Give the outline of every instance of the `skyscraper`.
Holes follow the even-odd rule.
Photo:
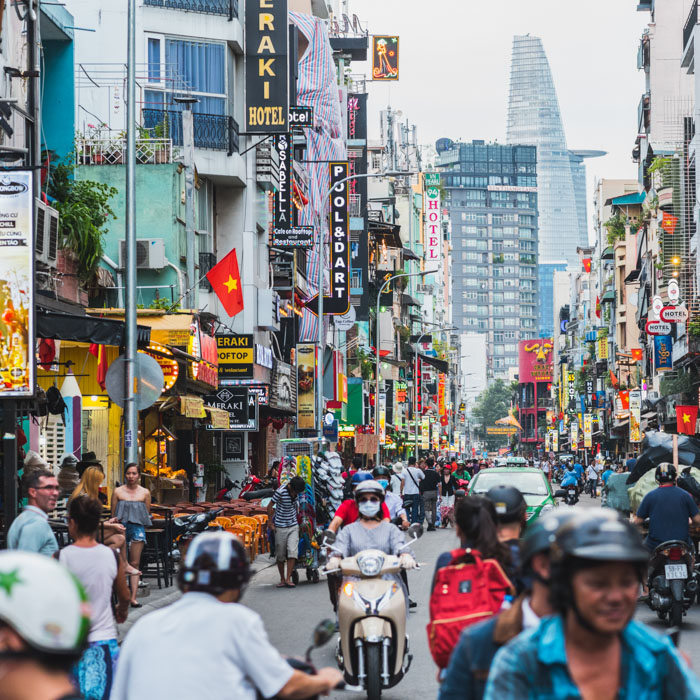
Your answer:
[[[511,144],[527,144],[537,146],[539,223],[539,243],[540,335],[550,337],[553,312],[551,305],[552,275],[565,264],[578,266],[577,246],[588,246],[588,231],[584,158],[605,155],[599,151],[568,151],[556,91],[547,57],[539,37],[526,35],[514,37],[513,44],[507,128],[507,142]]]

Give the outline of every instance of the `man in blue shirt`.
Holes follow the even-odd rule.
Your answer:
[[[59,548],[54,534],[48,522],[48,513],[55,509],[60,491],[57,479],[50,471],[42,469],[36,469],[24,475],[22,481],[23,491],[27,498],[28,505],[24,508],[22,512],[12,523],[7,535],[7,549],[22,550],[52,556]]]
[[[580,482],[583,478],[584,470],[583,466],[579,463],[574,463],[573,468],[575,471]]]
[[[486,700],[521,700],[527,698],[546,698],[550,700],[572,700],[576,698],[617,698],[621,700],[688,700],[700,698],[700,681],[688,668],[668,637],[659,635],[644,625],[633,621],[638,589],[646,565],[648,554],[636,529],[610,509],[587,509],[558,529],[551,552],[552,566],[550,584],[553,605],[558,614],[542,621],[538,627],[523,633],[497,652],[489,674],[485,695]]]
[[[567,466],[560,484],[563,489],[569,486],[578,486],[578,477],[577,473],[571,464],[567,465]]]
[[[675,485],[677,473],[674,465],[669,463],[662,463],[657,467],[655,476],[659,487],[645,495],[634,519],[635,524],[640,525],[649,517],[649,532],[645,542],[647,548],[651,551],[661,544],[671,540],[681,540],[693,545],[689,532],[689,519],[700,526],[700,512],[693,498],[685,491]]]

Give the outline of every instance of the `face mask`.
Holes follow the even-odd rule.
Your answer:
[[[359,504],[359,511],[364,517],[371,518],[376,516],[380,508],[380,504],[377,502],[365,501]]]
[[[386,489],[388,486],[388,481],[386,480],[378,480],[378,482],[386,491]]]

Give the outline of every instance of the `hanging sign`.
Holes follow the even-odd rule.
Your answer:
[[[386,444],[386,393],[380,393],[379,396],[379,441],[381,445]]]
[[[604,359],[608,359],[609,356],[608,351],[608,336],[601,336],[598,340],[598,359],[602,360]]]
[[[254,370],[254,349],[253,334],[232,335],[216,334],[215,338],[218,357],[218,370],[220,385],[226,385],[226,380],[252,379]]]
[[[301,129],[311,127],[313,126],[313,107],[309,106],[290,106],[289,113],[289,120],[290,124],[293,129]]]
[[[288,0],[247,0],[245,15],[245,68],[246,108],[245,131],[249,133],[266,134],[283,134],[289,131],[288,18]]]
[[[663,321],[658,321],[648,320],[645,325],[645,330],[648,335],[655,336],[668,335],[671,333],[672,327],[670,323]]]
[[[27,397],[33,395],[35,380],[34,284],[34,219],[33,212],[32,173],[23,171],[7,171],[0,176],[0,302],[3,311],[0,317],[0,351],[2,358],[2,367],[0,371],[0,397]]]
[[[661,320],[671,323],[687,322],[689,315],[687,308],[682,306],[665,306],[661,309],[660,316]]]
[[[584,448],[592,449],[592,431],[593,417],[591,413],[586,413],[583,417]]]
[[[554,452],[558,452],[559,448],[559,431],[555,429],[552,433],[552,451]]]
[[[258,409],[256,396],[245,387],[227,387],[219,390],[216,394],[204,396],[204,405],[227,411],[229,415],[229,425],[221,428],[242,431],[258,431]],[[207,425],[207,430],[218,429]]]
[[[316,426],[316,397],[315,393],[316,359],[316,345],[312,343],[305,343],[296,345],[297,379],[297,430],[314,430]]]
[[[350,305],[350,253],[349,198],[348,178],[349,172],[348,162],[331,162],[330,167],[330,180],[332,193],[330,199],[330,297],[324,297],[324,315],[343,315],[348,313]],[[318,294],[306,302],[306,308],[318,316]]]
[[[654,315],[657,320],[664,305],[663,301],[659,295],[655,295],[652,300],[651,308]]]
[[[442,249],[441,214],[440,187],[440,175],[436,173],[426,173],[425,177],[425,188],[426,228],[424,249],[425,269],[431,271],[436,271],[440,268]]]
[[[171,350],[164,346],[155,342],[151,342],[145,350],[137,350],[154,358],[163,372],[164,382],[163,392],[169,390],[176,383],[179,373],[179,366]]]
[[[672,339],[670,335],[664,336],[654,336],[654,365],[657,372],[669,371],[673,369],[672,350]]]
[[[216,338],[203,330],[199,320],[194,318],[190,328],[190,336],[188,346],[188,353],[200,360],[188,362],[188,373],[191,379],[204,383],[214,388],[218,388],[218,350]]]
[[[675,279],[671,279],[668,283],[667,288],[667,293],[670,301],[674,304],[678,302],[680,295],[680,291],[678,283]]]
[[[630,435],[629,437],[630,443],[639,443],[642,441],[641,430],[641,419],[642,397],[640,389],[636,389],[629,392],[629,425]]]
[[[578,422],[575,418],[570,425],[570,444],[571,450],[575,452],[579,449],[578,440],[579,440],[578,429]]]
[[[422,416],[421,435],[421,449],[430,449],[430,420],[428,416]]]
[[[399,36],[372,36],[372,79],[379,81],[391,81],[399,79]]]

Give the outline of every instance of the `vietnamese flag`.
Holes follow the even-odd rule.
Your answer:
[[[640,347],[639,349],[633,349],[631,350],[632,358],[636,361],[641,361],[643,358],[643,351]]]
[[[619,391],[619,396],[621,404],[623,410],[629,410],[629,391],[625,390]]]
[[[698,413],[698,405],[676,405],[677,428],[677,432],[681,434],[696,435],[696,425]]]
[[[674,235],[679,218],[666,212],[663,212],[662,217],[661,226],[666,233],[670,235]]]
[[[232,317],[244,309],[243,295],[236,250],[234,248],[205,275],[213,289],[228,315]]]
[[[106,385],[105,383],[107,370],[107,360],[104,346],[93,343],[89,347],[89,352],[97,358],[97,374],[96,378],[97,382],[104,392]]]
[[[614,374],[612,370],[610,370],[610,378],[612,386],[615,389],[619,387],[619,381],[615,374]]]
[[[584,258],[582,259],[584,271],[587,273],[591,273],[591,258]]]

